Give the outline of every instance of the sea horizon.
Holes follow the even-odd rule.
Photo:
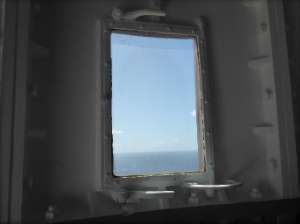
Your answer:
[[[148,152],[144,151],[134,152],[113,152],[113,169],[114,175],[119,176],[137,175],[158,174],[170,173],[179,172],[191,172],[199,170],[199,163],[198,150],[191,150],[171,151],[166,150],[162,151],[154,151]]]

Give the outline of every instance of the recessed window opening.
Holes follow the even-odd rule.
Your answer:
[[[201,80],[199,72],[199,66],[197,38],[195,36],[162,34],[130,31],[114,30],[111,34],[112,88],[112,131],[113,141],[112,145],[113,153],[113,172],[115,176],[123,177],[134,175],[157,175],[192,172],[203,172],[205,165],[204,140],[203,133],[204,129],[203,118]]]

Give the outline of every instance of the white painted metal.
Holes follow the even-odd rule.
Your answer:
[[[228,183],[226,184],[207,184],[189,183],[185,183],[181,186],[184,188],[199,189],[222,189],[238,187],[243,185],[243,183],[234,181],[228,181]]]
[[[142,16],[157,16],[161,17],[166,16],[166,13],[164,11],[156,9],[142,9],[130,12],[126,12],[124,13],[120,8],[116,7],[114,7],[112,13],[112,18],[118,20],[134,20]]]
[[[116,29],[122,28],[122,22],[112,20],[104,24],[102,18],[109,18],[113,7],[128,8],[151,8],[153,1],[135,1],[135,5],[130,1],[114,1],[67,1],[53,2],[54,13],[53,20],[54,29],[50,49],[38,47],[41,56],[35,60],[50,60],[53,82],[51,89],[51,110],[47,135],[47,154],[50,164],[46,174],[38,181],[34,175],[32,180],[48,183],[39,188],[32,187],[36,193],[44,193],[50,198],[49,205],[56,204],[61,213],[56,217],[46,213],[57,221],[98,216],[104,216],[162,209],[228,203],[294,198],[299,196],[298,176],[292,110],[292,103],[282,3],[276,0],[242,1],[169,1],[161,6],[166,14],[161,25],[146,25],[153,20],[142,16],[130,29],[147,30],[165,32],[199,32],[199,27],[195,23],[201,14],[208,27],[204,42],[207,55],[205,66],[202,72],[208,74],[210,82],[207,91],[211,95],[204,101],[211,118],[206,124],[206,135],[214,146],[214,152],[207,163],[207,172],[197,176],[179,175],[155,177],[123,178],[114,178],[105,159],[104,151],[110,143],[109,126],[104,128],[106,116],[103,108],[110,108],[110,80],[104,75],[110,72],[109,54],[107,54],[104,42],[111,28]],[[24,101],[25,95],[27,47],[29,42],[27,35],[27,21],[18,16],[18,27],[26,33],[13,34],[17,29],[11,30],[13,37],[17,37],[16,52],[16,57],[6,57],[3,69],[7,85],[13,88],[13,73],[20,80],[15,80],[17,86],[14,112],[15,118],[13,129],[9,128],[7,120],[11,121],[13,117],[2,114],[12,110],[8,101],[4,98],[1,114],[1,134],[1,162],[13,170],[4,170],[1,163],[1,180],[11,180],[12,189],[8,190],[9,185],[1,186],[1,198],[3,192],[11,194],[11,198],[4,195],[1,209],[11,205],[10,209],[2,210],[0,215],[10,216],[9,220],[20,221],[21,214],[23,141],[25,133],[24,120]],[[210,183],[213,189],[216,184],[228,179],[233,179],[245,183],[242,187],[230,189],[226,184],[215,194],[202,185]],[[119,195],[124,205],[111,198],[112,190],[127,189]],[[19,14],[25,16],[29,14],[29,5],[20,1]],[[145,193],[145,192],[176,192],[166,196]],[[8,68],[16,58],[16,74]],[[40,166],[38,162],[28,163],[29,170]],[[191,29],[171,24],[196,25]],[[180,186],[186,183],[197,183],[184,189]],[[14,137],[13,141],[5,141],[3,136]],[[26,195],[23,191],[23,201],[26,201]],[[44,12],[41,5],[40,16]],[[146,195],[153,198],[145,200]],[[14,154],[8,154],[12,148]],[[42,211],[43,218],[47,211]]]
[[[209,99],[208,76],[208,71],[206,63],[206,58],[204,20],[197,18],[194,22],[196,26],[181,26],[166,24],[121,21],[109,20],[105,20],[101,26],[102,30],[100,36],[104,39],[101,39],[102,53],[101,58],[102,72],[100,76],[102,80],[100,85],[104,86],[100,97],[101,105],[100,113],[104,115],[101,125],[101,133],[105,133],[101,137],[102,149],[99,155],[99,161],[101,161],[102,171],[98,182],[100,186],[100,190],[116,190],[122,188],[129,190],[138,190],[144,187],[160,187],[179,186],[184,182],[195,182],[205,184],[213,184],[214,176],[213,168],[212,135],[205,135],[205,152],[204,159],[205,163],[203,171],[188,173],[180,173],[168,174],[131,176],[127,177],[117,177],[113,175],[111,134],[111,103],[110,99],[111,93],[111,79],[110,30],[140,31],[146,34],[149,32],[164,35],[180,35],[194,37],[197,41],[198,55],[196,55],[199,73],[201,77],[203,99]],[[204,122],[205,130],[211,130],[210,113],[210,106],[208,102],[204,106]],[[201,103],[197,104],[200,108]]]

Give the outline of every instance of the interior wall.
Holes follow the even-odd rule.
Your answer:
[[[153,7],[155,2],[151,0],[147,1],[62,1],[46,1],[51,5],[53,13],[46,20],[50,19],[51,32],[45,43],[49,43],[50,55],[49,71],[51,73],[47,91],[49,97],[47,133],[47,169],[44,176],[39,174],[39,181],[45,183],[41,191],[45,191],[48,196],[46,200],[49,205],[56,204],[62,212],[62,219],[89,217],[91,212],[90,192],[95,192],[96,166],[96,152],[99,148],[98,135],[99,79],[97,40],[98,21],[104,18],[109,18],[113,7],[117,6],[127,10]],[[166,11],[166,17],[159,20],[163,23],[182,25],[195,25],[195,18],[203,16],[206,21],[208,65],[210,96],[212,127],[208,127],[212,132],[216,182],[223,183],[227,179],[232,179],[244,182],[244,187],[228,193],[229,200],[236,201],[249,201],[252,188],[257,188],[268,198],[278,198],[282,196],[281,188],[271,189],[267,164],[268,158],[265,137],[253,135],[253,127],[268,121],[265,116],[263,105],[265,94],[262,87],[261,75],[255,70],[249,69],[248,60],[262,56],[264,45],[260,44],[258,36],[261,14],[265,13],[266,8],[258,5],[253,8],[247,6],[241,1],[234,0],[230,1],[167,1],[161,1],[161,8]],[[121,214],[121,206],[102,195],[99,199],[99,215]],[[149,17],[141,18],[140,21],[152,21]],[[39,29],[46,29],[42,25]],[[266,1],[261,2],[266,5]]]

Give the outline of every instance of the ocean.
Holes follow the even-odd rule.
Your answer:
[[[134,175],[157,174],[179,172],[188,172],[195,171],[199,170],[198,151],[196,150],[192,150],[188,151],[176,151],[142,152],[114,152],[114,156],[113,161],[114,161],[113,166],[114,175],[119,176]]]

